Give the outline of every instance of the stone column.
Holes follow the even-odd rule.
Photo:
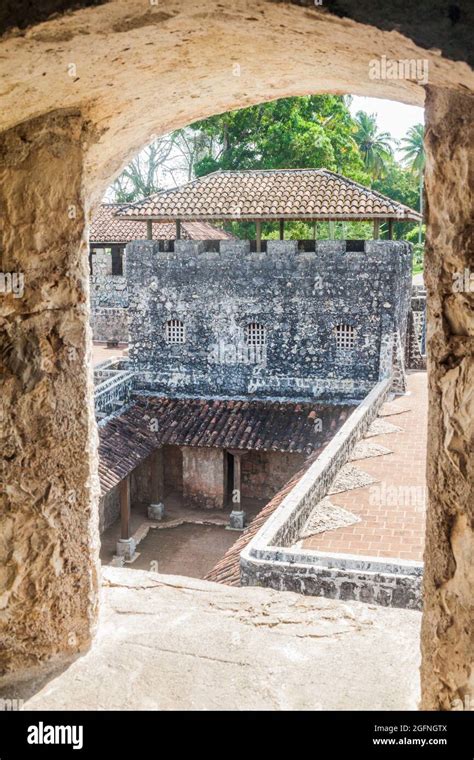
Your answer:
[[[151,455],[151,460],[150,504],[147,510],[148,518],[152,520],[161,520],[164,516],[165,507],[163,502],[164,490],[163,455],[163,451],[160,447]]]
[[[245,526],[245,520],[246,516],[244,511],[242,510],[241,499],[241,453],[234,453],[233,488],[232,498],[233,508],[230,515],[229,522],[229,528],[236,530],[242,530]]]
[[[427,310],[428,370],[429,374],[428,505],[424,581],[424,608],[422,630],[422,708],[427,709],[459,709],[473,698],[472,663],[472,602],[474,597],[473,542],[474,468],[472,443],[474,434],[474,368],[473,353],[474,313],[472,211],[472,182],[474,99],[472,95],[428,88],[426,108],[426,143],[427,160],[425,178],[428,230],[425,260],[425,277],[428,291]]]
[[[32,670],[52,658],[65,658],[89,647],[96,620],[98,593],[98,518],[97,437],[93,405],[88,296],[88,252],[86,242],[83,179],[82,175],[84,130],[80,116],[57,112],[20,125],[0,136],[0,215],[2,219],[0,297],[0,335],[3,376],[1,395],[2,413],[3,492],[0,519],[0,638],[2,642],[0,673],[4,682],[29,676]]]

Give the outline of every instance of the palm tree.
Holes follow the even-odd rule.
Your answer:
[[[377,126],[375,114],[370,115],[360,110],[355,117],[356,129],[354,137],[366,167],[374,179],[378,179],[386,172],[387,164],[393,155],[393,149],[391,144],[394,140],[388,132],[379,132]]]
[[[417,124],[409,128],[406,136],[402,140],[402,150],[404,154],[404,160],[409,167],[411,172],[418,175],[419,185],[419,209],[421,216],[423,213],[423,179],[425,162],[424,139],[424,126],[421,124]],[[422,233],[422,220],[420,220],[418,235],[418,243],[421,243]]]

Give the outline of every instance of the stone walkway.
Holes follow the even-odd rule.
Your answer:
[[[427,433],[427,372],[413,372],[408,375],[408,395],[399,397],[384,406],[373,430],[376,434],[366,438],[364,443],[382,446],[391,452],[350,461],[350,465],[372,477],[373,482],[364,487],[358,487],[331,494],[330,499],[332,503],[356,515],[361,520],[354,524],[305,538],[302,544],[304,548],[327,552],[398,558],[422,562],[424,540],[426,491],[425,484]],[[374,453],[371,446],[366,448],[366,454]]]
[[[8,697],[25,698],[24,710],[337,710],[416,710],[418,698],[419,636],[420,612],[377,607],[359,603],[309,597],[261,588],[236,588],[187,578],[109,567],[105,568],[99,628],[90,651],[49,679],[8,690]]]

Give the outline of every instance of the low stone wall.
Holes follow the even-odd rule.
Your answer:
[[[240,555],[241,585],[266,586],[281,590],[292,590],[308,595],[321,595],[331,598],[352,599],[389,606],[421,608],[422,563],[339,554],[333,555],[327,553],[291,548],[299,538],[303,526],[314,508],[327,493],[339,470],[348,460],[355,444],[364,434],[376,416],[390,389],[392,378],[386,378],[378,383],[352,414],[318,458],[308,469],[282,503]]]

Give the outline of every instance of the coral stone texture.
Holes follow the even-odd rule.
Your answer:
[[[2,374],[2,507],[0,515],[0,674],[4,676],[40,665],[46,657],[71,655],[88,647],[95,620],[97,601],[97,521],[96,432],[92,402],[93,390],[88,365],[90,346],[87,300],[88,275],[85,249],[82,174],[83,120],[76,114],[55,113],[18,126],[0,136],[0,199],[3,219],[2,272],[22,276],[13,292],[2,293],[0,304],[0,339]]]
[[[429,389],[428,483],[430,488],[425,555],[424,617],[422,641],[424,654],[422,675],[423,707],[449,709],[454,699],[472,695],[474,686],[472,625],[473,621],[474,575],[473,509],[474,505],[474,370],[473,349],[474,327],[474,291],[467,289],[459,291],[455,285],[460,274],[473,272],[472,177],[474,97],[430,88],[428,94],[426,115],[428,127],[426,137],[427,160],[426,181],[428,228],[425,277],[428,291]]]
[[[468,24],[463,2],[430,14],[425,2],[415,8],[420,20],[398,2],[379,2],[371,22],[371,3],[358,3],[358,22],[307,3],[171,0],[154,5],[142,0],[116,0],[63,13],[69,2],[36,2],[31,26],[23,2],[1,15],[8,32],[1,38],[0,73],[1,206],[3,271],[25,273],[24,298],[2,294],[4,388],[2,392],[5,444],[0,612],[5,671],[19,673],[53,655],[72,653],[88,645],[96,610],[96,567],[95,430],[92,416],[89,359],[86,235],[90,210],[122,166],[153,137],[209,115],[279,97],[323,92],[368,95],[424,105],[425,87],[412,79],[369,78],[369,63],[375,59],[420,60],[428,63],[427,162],[430,412],[429,497],[423,649],[423,705],[448,709],[453,699],[469,693],[470,662],[468,605],[472,594],[469,478],[472,474],[469,445],[472,420],[472,293],[453,293],[451,274],[469,267],[469,162],[469,125],[472,121],[473,72],[456,52]],[[16,11],[21,17],[20,30],[13,27]],[[350,3],[344,0],[337,10],[343,14]]]

